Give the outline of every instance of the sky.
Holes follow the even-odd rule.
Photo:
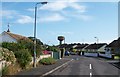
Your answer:
[[[57,39],[58,36],[64,36],[65,38],[65,42],[70,44],[71,43],[94,43],[98,40],[94,37],[96,37],[99,39],[99,43],[109,43],[118,38],[118,2],[79,2],[76,0],[68,1],[64,2],[64,1],[57,0],[53,2],[49,2],[48,4],[43,5],[41,4],[37,5],[37,38],[38,38],[45,44],[54,45],[58,45],[59,43],[59,41]],[[33,36],[34,24],[34,9],[36,2],[2,2],[2,10],[0,10],[0,15],[2,22],[2,31],[6,31],[8,28],[7,26],[9,22],[10,27],[10,31],[13,33],[18,34],[29,37],[29,36]]]

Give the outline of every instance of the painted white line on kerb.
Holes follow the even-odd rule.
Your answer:
[[[90,73],[90,77],[92,77],[92,73]]]
[[[52,70],[46,73],[39,77],[42,77],[48,75],[58,69],[72,61],[73,59],[65,63],[60,66],[59,66]]]
[[[91,64],[89,65],[90,69],[92,69],[92,65]]]

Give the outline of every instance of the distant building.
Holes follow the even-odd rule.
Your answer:
[[[1,33],[0,36],[0,43],[5,42],[15,42],[16,43],[20,40],[26,40],[31,41],[29,38],[24,36],[12,33],[9,31],[5,32],[7,31],[5,31]]]
[[[91,44],[84,48],[84,52],[82,52],[83,55],[88,56],[98,57],[101,52],[103,53],[104,52],[105,54],[105,47],[108,45],[105,43],[97,43],[99,44],[93,43],[95,44]]]
[[[120,56],[120,36],[118,39],[113,41],[108,45],[107,45],[105,49],[107,54],[108,53],[115,55],[115,54],[119,54]]]
[[[99,44],[93,43],[95,44],[91,44],[85,48],[85,51],[92,52],[97,52],[95,51],[100,52],[104,52],[105,51],[105,47],[108,45],[105,43],[97,43]]]
[[[84,47],[85,48],[90,44],[79,44],[74,48],[78,51],[84,51]]]

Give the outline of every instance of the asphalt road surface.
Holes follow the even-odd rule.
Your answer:
[[[99,75],[96,77],[100,77],[98,76],[100,75],[104,77],[109,75],[109,77],[111,76],[116,77],[114,76],[118,77],[120,77],[115,75],[119,75],[120,71],[119,69],[114,66],[110,64],[105,60],[100,58],[90,57],[81,56],[77,55],[72,55],[66,58],[70,59],[74,59],[72,61],[61,68],[57,70],[50,74],[51,75],[85,75],[91,77],[95,75]]]

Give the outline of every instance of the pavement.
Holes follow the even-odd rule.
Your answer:
[[[29,70],[25,71],[22,71],[16,74],[16,76],[21,76],[19,77],[24,76],[29,76],[27,77],[32,76],[34,76],[32,75],[40,77],[41,76],[44,74],[47,74],[45,73],[49,72],[54,69],[58,67],[58,66],[62,66],[61,65],[66,63],[70,61],[72,59],[64,58],[63,58],[58,60],[57,61],[55,64],[51,65],[43,65],[39,67],[33,68]]]

